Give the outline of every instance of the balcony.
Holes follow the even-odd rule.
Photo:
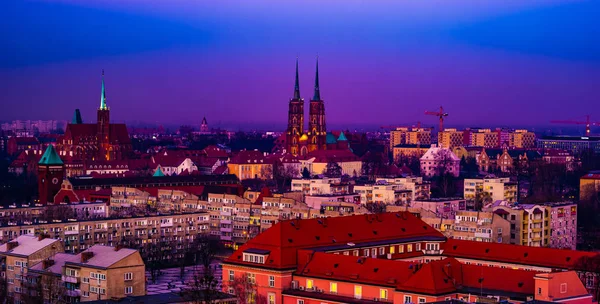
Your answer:
[[[66,290],[66,295],[69,297],[80,297],[81,295],[81,291],[79,289],[76,289],[72,290]]]
[[[433,249],[435,250],[423,250],[422,252],[426,255],[440,255],[442,254],[444,250],[437,250]]]
[[[480,238],[490,238],[492,234],[488,233],[475,232],[474,235],[477,239],[477,237]]]
[[[63,232],[65,233],[63,234],[68,235],[75,235],[79,234],[79,231],[75,230],[68,230]]]
[[[62,281],[70,283],[78,283],[80,282],[80,278],[78,277],[69,276],[65,275],[62,275]]]

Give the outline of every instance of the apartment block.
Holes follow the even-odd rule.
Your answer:
[[[575,249],[577,241],[577,204],[570,202],[565,202],[538,204],[513,204],[503,201],[492,204],[490,210],[508,220],[511,224],[511,243],[532,246],[539,246],[564,249]]]
[[[466,201],[461,198],[431,198],[427,200],[422,200],[412,201],[409,205],[413,208],[419,208],[434,213],[437,217],[454,219],[456,213],[460,211],[466,210]]]
[[[64,288],[64,299],[66,303],[84,302],[113,299],[120,299],[128,297],[142,296],[146,294],[146,288],[145,265],[140,254],[137,250],[99,245],[95,245],[90,248],[78,254],[59,253],[42,261],[30,267],[30,274],[40,279],[44,290],[51,290],[47,283],[54,277],[60,278],[60,288]]]
[[[577,243],[577,204],[570,202],[562,202],[560,203],[549,203],[545,204],[551,208],[550,214],[551,219],[550,228],[551,233],[550,238],[550,247],[555,248],[571,249],[575,251]]]
[[[426,200],[430,198],[430,193],[431,183],[428,181],[423,181],[423,177],[403,177],[401,178],[376,178],[375,184],[387,184],[398,185],[401,187],[400,189],[410,190],[412,195],[410,199],[411,201],[418,200]]]
[[[464,138],[463,131],[452,128],[448,128],[443,131],[438,133],[438,146],[442,148],[451,149],[455,147],[462,146],[464,145]]]
[[[390,150],[392,150],[395,146],[403,144],[416,145],[420,145],[429,146],[431,143],[431,128],[417,128],[399,127],[394,130],[390,132]]]
[[[25,300],[24,292],[27,292],[28,288],[27,282],[28,268],[33,265],[41,262],[46,259],[51,257],[57,253],[64,251],[63,244],[58,240],[49,238],[45,235],[35,236],[30,233],[25,235],[21,235],[10,241],[0,245],[0,258],[2,259],[3,271],[2,276],[6,278],[8,298],[17,303],[21,302]]]
[[[464,179],[464,197],[467,202],[467,208],[470,210],[474,210],[482,207],[487,204],[497,201],[506,201],[510,203],[513,203],[517,201],[518,193],[518,183],[510,181],[510,178],[481,178],[477,179]]]
[[[413,196],[412,191],[404,188],[402,185],[394,184],[373,184],[369,185],[358,185],[354,186],[354,191],[360,195],[360,204],[367,204],[374,203],[390,205],[404,205],[410,202]]]
[[[471,146],[491,148],[499,147],[499,133],[491,130],[492,129],[480,129],[471,132]]]
[[[551,231],[550,224],[551,219],[550,214],[551,212],[550,207],[539,205],[524,204],[512,205],[506,202],[496,202],[490,207],[483,210],[487,211],[491,211],[499,215],[510,222],[510,243],[527,246],[542,247],[550,247],[550,235]]]
[[[420,217],[423,221],[439,231],[447,237],[453,239],[486,242],[503,243],[508,244],[510,241],[510,222],[498,215],[491,212],[473,211],[457,211],[454,218],[428,217]]]
[[[513,132],[509,133],[509,146],[512,148],[534,148],[536,145],[535,138],[535,133],[522,129],[518,129]]]
[[[341,178],[324,178],[320,179],[293,179],[291,183],[291,191],[297,191],[301,192],[306,195],[318,195],[341,194],[345,194],[349,193],[349,184],[341,182]]]
[[[197,234],[209,233],[209,214],[203,211],[177,214],[155,215],[140,217],[132,217],[110,218],[80,221],[74,220],[56,220],[49,222],[40,222],[36,224],[24,223],[15,223],[0,226],[0,241],[6,242],[28,234],[42,234],[61,241],[61,252],[78,253],[98,244],[112,246],[122,244],[132,248],[138,248],[143,256],[150,254],[153,250],[175,250],[175,254],[160,256],[165,259],[178,258],[185,243],[191,243]],[[177,249],[172,247],[175,242],[179,244]]]

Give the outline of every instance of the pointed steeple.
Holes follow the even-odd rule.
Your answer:
[[[162,170],[162,167],[160,166],[158,166],[154,174],[153,173],[153,177],[164,177],[165,175]]]
[[[37,164],[44,165],[62,165],[64,164],[62,160],[60,158],[54,147],[51,145],[49,145]]]
[[[316,100],[321,100],[320,94],[319,83],[319,79],[318,62],[318,58],[317,56],[316,69],[315,84],[314,91],[314,95],[312,99],[313,100],[318,101]]]
[[[298,100],[300,100],[301,96],[300,98],[299,84],[299,80],[298,63],[298,57],[296,60],[296,67],[295,82],[294,95],[293,99]]]
[[[83,123],[80,111],[79,109],[75,109],[74,115],[71,123],[74,124],[81,124]]]
[[[102,79],[101,94],[101,98],[100,109],[103,110],[107,110],[108,108],[106,102],[105,90],[104,79],[104,70],[102,70]]]

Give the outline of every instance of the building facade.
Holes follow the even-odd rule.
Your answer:
[[[432,145],[431,147],[420,159],[421,174],[427,177],[438,176],[446,174],[452,175],[456,177],[460,174],[460,160],[450,149],[437,147],[436,145]]]

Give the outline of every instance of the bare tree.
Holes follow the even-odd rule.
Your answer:
[[[252,281],[247,275],[237,276],[232,282],[229,283],[229,288],[233,289],[233,291],[239,303],[244,303],[267,304],[267,299],[263,296],[258,294],[256,283]]]
[[[592,257],[583,257],[578,260],[575,265],[575,269],[577,270],[581,280],[584,284],[588,290],[590,290],[596,301],[600,296],[600,255],[596,255]]]
[[[214,271],[210,268],[202,270],[202,272],[198,271],[194,274],[193,278],[182,291],[184,298],[195,303],[210,304],[215,303],[218,299],[220,291],[219,292],[218,285],[219,281],[214,274]]]
[[[338,163],[336,162],[329,162],[324,170],[324,175],[331,178],[336,177],[341,177],[342,175],[342,169]]]
[[[190,246],[188,252],[189,258],[193,261],[195,265],[201,265],[201,271],[196,271],[193,279],[188,285],[183,292],[184,296],[195,303],[204,303],[208,304],[213,303],[217,300],[219,292],[219,282],[215,274],[215,269],[212,264],[216,259],[217,254],[221,253],[222,247],[221,242],[217,238],[207,234],[199,234]]]
[[[262,167],[261,165],[260,175],[261,175],[260,177],[264,179],[273,179],[273,166],[271,165],[263,165]]]

